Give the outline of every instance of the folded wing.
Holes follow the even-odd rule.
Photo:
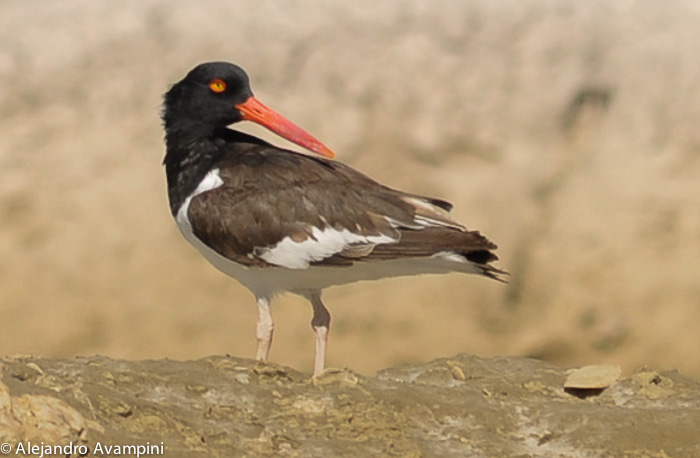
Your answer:
[[[278,266],[293,269],[305,269],[311,266],[348,266],[358,262],[378,262],[397,259],[434,257],[455,263],[455,270],[463,270],[460,265],[477,266],[483,274],[495,278],[504,272],[488,265],[498,257],[492,252],[497,246],[475,231],[469,231],[448,216],[452,204],[440,200],[393,190],[340,163],[289,153],[259,155],[251,152],[222,160],[219,175],[224,185],[193,197],[187,213],[194,234],[221,255],[241,264],[252,267]]]

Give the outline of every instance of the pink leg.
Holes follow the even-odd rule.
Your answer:
[[[270,309],[270,300],[266,297],[257,297],[258,312],[258,316],[256,332],[257,344],[256,359],[260,361],[266,361],[270,351],[272,341],[274,326]]]
[[[325,368],[326,353],[331,316],[329,312],[322,302],[320,291],[313,291],[306,296],[311,301],[314,313],[311,323],[315,334],[315,351],[314,376],[321,374]]]

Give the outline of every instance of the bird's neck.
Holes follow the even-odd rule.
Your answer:
[[[183,203],[195,190],[204,177],[220,158],[222,138],[217,129],[205,126],[191,125],[181,128],[166,123],[166,154],[163,162],[165,166],[167,179],[169,200],[172,213],[175,215]]]

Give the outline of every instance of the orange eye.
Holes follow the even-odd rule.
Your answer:
[[[217,93],[221,93],[225,91],[227,87],[226,82],[220,79],[214,79],[209,83],[209,87],[213,92]]]

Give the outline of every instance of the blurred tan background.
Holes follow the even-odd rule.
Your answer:
[[[455,217],[499,243],[500,266],[512,272],[510,286],[461,275],[400,279],[328,289],[325,296],[334,318],[328,364],[347,366],[366,374],[389,365],[468,352],[480,355],[531,355],[564,365],[603,363],[621,364],[627,372],[642,364],[700,375],[700,47],[700,7],[696,1],[400,1],[205,1],[125,0],[120,2],[4,0],[0,10],[0,352],[60,356],[101,354],[121,358],[196,358],[212,354],[254,355],[255,308],[251,294],[213,268],[179,235],[167,206],[159,109],[162,93],[196,64],[209,60],[231,60],[249,70],[257,97],[306,128],[338,152],[343,161],[392,186],[453,201]],[[286,296],[276,300],[273,310],[277,325],[271,360],[305,370],[312,368],[311,306],[297,297]],[[249,125],[247,131],[289,146]]]

